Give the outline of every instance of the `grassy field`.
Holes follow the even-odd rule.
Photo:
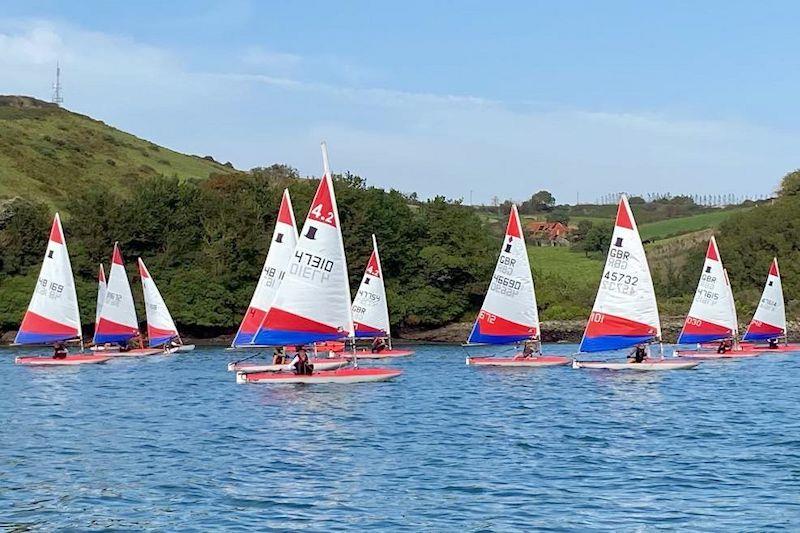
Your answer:
[[[24,196],[38,199],[56,207],[62,207],[70,196],[92,188],[101,187],[124,194],[132,190],[142,179],[158,175],[203,179],[215,172],[234,172],[232,168],[200,157],[185,155],[133,136],[90,118],[31,99],[0,96],[0,197]]]
[[[534,276],[538,302],[542,319],[568,319],[587,316],[591,308],[602,271],[604,258],[585,257],[583,253],[573,252],[566,247],[541,247],[529,246],[529,256]]]
[[[743,211],[740,209],[728,209],[679,218],[668,219],[641,225],[639,226],[640,234],[643,240],[658,240],[703,230],[716,228],[722,222],[735,213]]]

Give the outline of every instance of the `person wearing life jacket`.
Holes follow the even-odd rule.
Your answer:
[[[68,351],[64,343],[59,342],[54,345],[54,352],[53,359],[64,359],[68,356]]]
[[[535,341],[529,340],[524,343],[522,353],[514,356],[514,359],[526,359],[534,357],[538,352]]]
[[[635,346],[634,350],[628,355],[628,361],[631,363],[642,363],[647,357],[647,352],[645,346],[641,344]]]
[[[722,341],[721,341],[719,347],[718,345],[717,353],[722,354],[723,354],[729,351],[733,348],[733,341],[730,339],[726,339]]]
[[[275,347],[273,354],[273,365],[281,365],[285,364],[286,357],[285,356],[285,352],[283,347]]]
[[[309,361],[308,355],[306,349],[302,346],[297,346],[295,356],[289,364],[293,368],[296,375],[312,375],[314,366]]]
[[[779,345],[778,344],[778,339],[774,338],[768,340],[768,348],[771,349],[778,349]]]
[[[387,346],[385,339],[381,337],[377,337],[372,341],[371,352],[374,353],[379,353],[388,347]]]

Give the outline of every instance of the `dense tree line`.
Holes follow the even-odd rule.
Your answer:
[[[187,181],[165,178],[150,179],[130,197],[119,196],[100,188],[71,199],[63,222],[77,282],[81,310],[86,327],[93,321],[97,264],[102,261],[107,265],[114,240],[120,242],[143,320],[135,257],[144,258],[179,326],[190,335],[209,336],[234,331],[246,308],[264,260],[283,189],[289,187],[298,221],[301,226],[318,181],[300,178],[293,168],[278,165],[244,174],[217,175],[205,180]],[[473,312],[479,305],[494,263],[495,245],[475,211],[439,196],[423,203],[397,192],[368,187],[362,178],[349,174],[335,177],[335,184],[353,292],[358,287],[371,247],[370,233],[375,233],[380,245],[391,316],[395,328],[431,327],[446,324]],[[53,211],[42,204],[19,199],[6,205],[0,220],[0,330],[15,329],[25,309],[37,275]]]

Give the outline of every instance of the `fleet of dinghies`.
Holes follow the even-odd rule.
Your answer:
[[[619,201],[612,237],[596,298],[575,358],[543,354],[534,282],[519,213],[512,205],[498,260],[483,303],[464,347],[524,346],[522,352],[509,356],[468,356],[466,365],[484,367],[541,367],[569,364],[578,369],[656,371],[694,368],[703,360],[754,357],[771,351],[800,351],[800,345],[788,345],[785,306],[777,257],[772,260],[759,304],[741,339],[732,287],[715,238],[710,239],[695,295],[676,343],[695,347],[674,350],[674,358],[664,358],[659,312],[646,254],[626,196]],[[283,193],[270,244],[256,288],[230,347],[236,350],[255,350],[255,354],[227,365],[238,383],[354,383],[392,380],[403,372],[395,369],[358,367],[358,359],[383,359],[411,355],[413,351],[393,349],[383,267],[376,237],[372,234],[372,249],[359,287],[352,302],[337,203],[325,143],[321,143],[324,172],[299,234],[288,189]],[[191,351],[195,345],[185,345],[154,279],[141,258],[137,259],[145,303],[148,347],[143,344],[133,298],[120,247],[115,242],[108,276],[100,263],[92,353],[84,350],[76,289],[60,216],[55,215],[36,286],[13,344],[54,347],[54,355],[17,356],[16,363],[31,366],[62,366],[102,363],[114,358]],[[283,349],[314,345],[313,371],[297,372],[283,357]],[[626,360],[585,360],[579,355],[632,349]],[[251,360],[267,348],[275,348],[278,359],[259,363]],[[81,352],[69,355],[64,345],[78,343]],[[372,341],[371,348],[357,348],[358,341]]]
[[[148,323],[150,349],[139,344],[138,348],[126,349],[129,342],[140,337],[132,294],[118,244],[114,245],[111,268],[107,282],[102,264],[99,270],[95,332],[93,337],[94,353],[84,351],[81,323],[73,274],[60,217],[56,214],[52,225],[45,255],[31,300],[14,341],[14,345],[49,346],[55,347],[53,356],[22,356],[16,358],[15,363],[30,366],[69,366],[102,363],[113,357],[163,354],[165,347],[169,351],[178,351],[192,348],[183,346],[172,319],[160,294],[148,274],[141,259]],[[65,347],[69,343],[78,343],[80,353],[70,355]]]

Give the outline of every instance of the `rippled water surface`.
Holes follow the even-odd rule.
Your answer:
[[[406,372],[394,382],[356,385],[237,385],[224,366],[234,355],[221,349],[203,348],[186,355],[112,361],[105,365],[71,369],[32,369],[13,365],[13,351],[0,351],[0,527],[193,530],[230,529],[284,530],[289,527],[323,531],[342,529],[465,531],[520,530],[635,530],[668,529],[757,531],[800,528],[800,355],[771,355],[751,360],[705,363],[695,370],[637,374],[555,368],[531,370],[496,370],[464,366],[461,347],[419,347],[416,356],[392,363]],[[549,346],[550,353],[572,353],[574,346]]]

